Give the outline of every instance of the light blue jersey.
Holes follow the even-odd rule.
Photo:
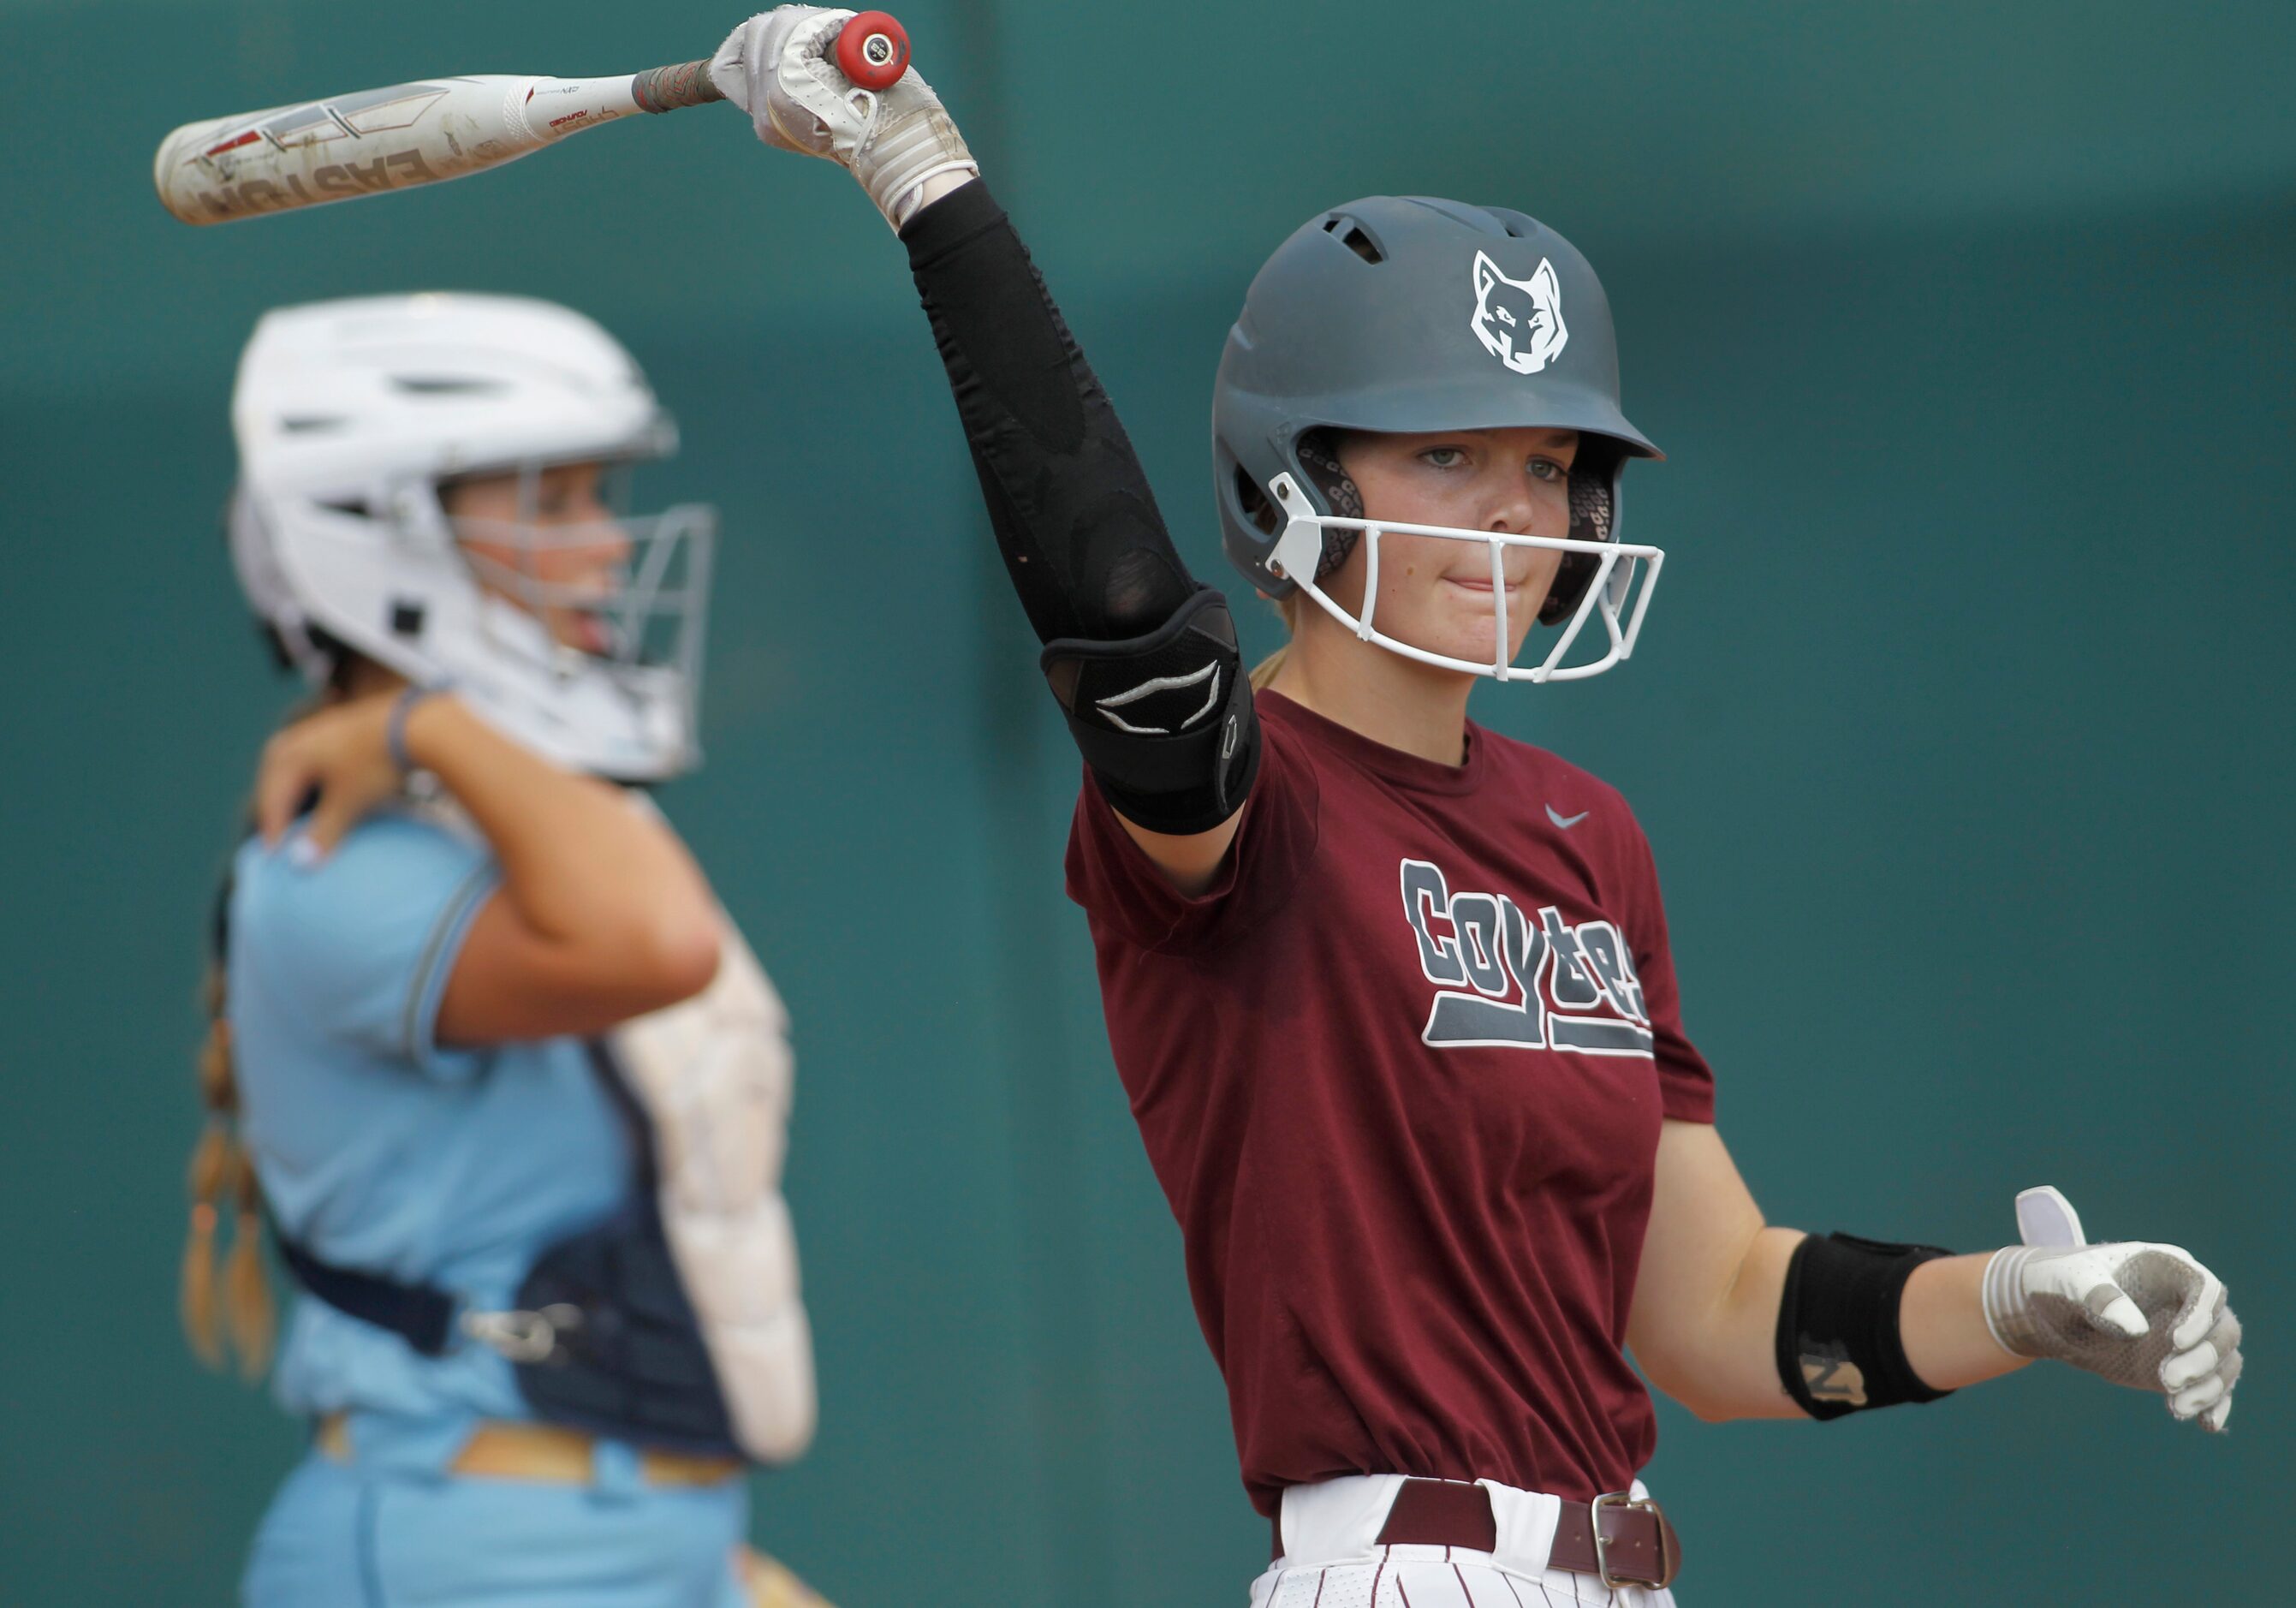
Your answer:
[[[483,842],[414,813],[373,816],[315,867],[251,841],[238,855],[230,914],[228,1005],[245,1139],[278,1227],[327,1263],[443,1289],[473,1309],[511,1309],[520,1283],[545,1248],[611,1215],[634,1180],[632,1142],[582,1043],[570,1038],[461,1050],[435,1042],[439,1004],[472,917],[496,885],[499,871]],[[608,1477],[599,1489],[450,1479],[444,1473],[479,1420],[529,1418],[508,1362],[486,1346],[458,1339],[442,1358],[422,1358],[400,1338],[306,1296],[294,1303],[275,1382],[280,1404],[299,1415],[348,1413],[356,1464],[340,1468],[315,1456],[283,1491],[259,1537],[246,1587],[250,1603],[341,1601],[378,1608],[404,1599],[388,1586],[394,1566],[420,1570],[424,1602],[457,1603],[456,1570],[465,1571],[473,1603],[710,1604],[693,1581],[718,1579],[744,1526],[742,1481],[720,1490],[663,1492]],[[571,1590],[565,1569],[611,1532],[628,1538],[601,1563],[597,1589]],[[338,1575],[360,1581],[358,1596],[337,1596],[326,1583]],[[547,1569],[523,1596],[516,1584],[528,1563]],[[384,1512],[400,1515],[393,1536],[374,1529]],[[608,1493],[620,1522],[604,1522]]]

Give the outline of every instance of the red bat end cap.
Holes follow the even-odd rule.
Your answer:
[[[834,52],[838,68],[852,84],[873,92],[881,92],[894,84],[910,66],[910,44],[905,30],[896,19],[882,11],[865,11],[853,16],[838,36]]]

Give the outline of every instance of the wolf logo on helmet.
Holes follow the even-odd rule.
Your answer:
[[[1472,270],[1477,301],[1472,326],[1479,341],[1510,369],[1526,374],[1538,373],[1564,349],[1570,335],[1562,316],[1560,288],[1551,261],[1543,258],[1528,282],[1508,278],[1483,250],[1477,251]],[[1513,308],[1504,298],[1495,306],[1492,294],[1502,287],[1521,294]]]

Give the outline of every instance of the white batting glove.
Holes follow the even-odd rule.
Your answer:
[[[842,75],[832,53],[838,35],[853,11],[786,4],[755,16],[734,29],[709,63],[710,78],[727,98],[750,113],[758,138],[775,147],[837,161],[849,168],[897,232],[915,209],[922,185],[937,175],[961,170],[978,176],[979,168],[936,94],[914,68],[880,94],[859,87]]]
[[[2238,1348],[2242,1330],[2217,1276],[2180,1247],[2140,1242],[2087,1245],[2070,1202],[2051,1186],[2021,1192],[2017,1203],[2023,1245],[1998,1251],[1988,1265],[1982,1283],[1982,1308],[1996,1341],[2016,1355],[2062,1359],[2121,1385],[2163,1393],[2171,1415],[2216,1432],[2225,1429],[2243,1362]]]

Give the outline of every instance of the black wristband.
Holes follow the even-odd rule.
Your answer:
[[[1905,1284],[1920,1263],[1953,1254],[1940,1248],[1880,1242],[1838,1234],[1806,1237],[1793,1252],[1787,1269],[1775,1344],[1775,1365],[1784,1391],[1812,1417],[1823,1421],[1870,1408],[1935,1400],[1951,1392],[1932,1389],[1915,1374],[1903,1350],[1899,1316]]]

